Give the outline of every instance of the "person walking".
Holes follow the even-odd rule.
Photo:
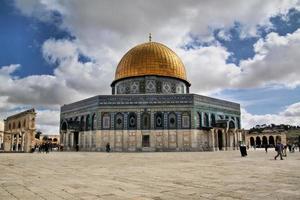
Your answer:
[[[110,150],[110,145],[111,144],[107,143],[106,148],[106,152],[110,152],[111,148]]]
[[[278,142],[275,147],[275,151],[277,151],[277,155],[273,158],[276,160],[279,155],[280,157],[280,159],[283,160],[282,155],[283,149],[283,145],[279,142]]]
[[[265,151],[267,154],[268,150],[268,144],[265,144]]]
[[[45,144],[45,151],[47,155],[49,152],[49,143],[47,141]]]
[[[283,148],[283,156],[286,157],[287,157],[287,148],[288,148],[286,144]]]

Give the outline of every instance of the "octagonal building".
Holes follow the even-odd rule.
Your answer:
[[[210,151],[236,149],[243,139],[240,127],[240,104],[195,94],[190,94],[188,89],[191,85],[187,78],[184,64],[175,52],[163,44],[149,41],[132,48],[123,56],[118,65],[111,86],[113,95],[100,95],[62,106],[61,108],[60,137],[65,150],[74,150],[77,145],[81,151],[105,151],[106,146],[109,142],[112,151]]]

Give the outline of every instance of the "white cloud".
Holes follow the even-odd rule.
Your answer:
[[[242,128],[248,129],[253,127],[257,125],[266,124],[278,124],[276,125],[282,124],[286,124],[298,126],[300,125],[300,102],[289,105],[285,109],[285,110],[279,113],[275,114],[256,115],[250,114],[252,113],[247,112],[247,110],[243,108],[241,109],[242,121]]]
[[[63,22],[62,27],[66,28],[74,34],[84,46],[89,47],[89,51],[97,54],[99,48],[109,47],[115,51],[119,50],[123,51],[135,44],[145,41],[148,33],[152,32],[154,36],[154,40],[161,41],[173,48],[178,44],[190,33],[201,35],[203,38],[211,35],[211,29],[218,28],[222,28],[226,29],[232,26],[236,22],[243,24],[241,32],[244,35],[255,35],[256,31],[257,25],[270,25],[269,18],[280,13],[285,14],[291,7],[299,7],[299,2],[296,0],[268,0],[262,1],[258,0],[246,1],[235,0],[219,1],[198,1],[194,0],[188,1],[175,0],[171,1],[167,0],[142,1],[138,0],[129,1],[121,1],[115,0],[107,1],[91,0],[87,3],[82,1],[47,1],[43,0],[39,1],[35,0],[27,1],[16,0],[16,5],[25,15],[32,15],[43,19],[50,12],[54,10],[62,14],[63,18]]]
[[[226,41],[230,41],[231,39],[231,35],[228,31],[224,30],[220,30],[218,33],[218,37]]]
[[[59,134],[59,127],[60,111],[58,110],[37,110],[36,122],[37,124],[37,130],[41,131],[44,134]]]
[[[300,102],[296,103],[295,103],[287,107],[284,112],[280,113],[282,115],[288,117],[298,117],[299,119],[300,115]],[[298,123],[300,123],[300,120],[298,120]]]
[[[239,75],[240,71],[236,65],[232,64],[226,64],[226,60],[230,54],[226,50],[226,49],[220,46],[210,46],[198,49],[194,49],[187,51],[180,50],[179,53],[182,58],[187,70],[188,78],[191,82],[192,86],[191,88],[191,92],[206,94],[213,93],[230,86],[230,80],[235,76]]]
[[[227,88],[238,88],[259,87],[274,83],[278,79],[285,79],[278,82],[282,84],[287,84],[291,87],[299,84],[294,76],[291,82],[285,81],[293,76],[288,69],[279,77],[277,71],[281,72],[283,68],[294,68],[293,57],[299,45],[295,44],[293,49],[284,55],[286,59],[276,60],[276,68],[269,70],[273,60],[280,58],[277,52],[286,51],[290,44],[280,43],[280,40],[292,40],[292,38],[284,39],[270,33],[266,41],[261,40],[255,46],[257,55],[252,59],[242,62],[241,66],[242,72],[236,65],[225,63],[229,55],[227,50],[217,44],[210,46],[183,52],[180,46],[187,41],[190,33],[211,39],[211,28],[222,28],[226,32],[236,21],[242,24],[240,32],[243,36],[256,34],[257,25],[268,25],[270,17],[280,13],[285,14],[292,7],[299,8],[299,1],[293,0],[241,1],[230,0],[225,2],[215,1],[171,1],[156,1],[152,2],[144,1],[134,1],[130,3],[122,1],[91,1],[87,3],[80,1],[30,1],[29,5],[17,0],[15,5],[26,15],[40,16],[34,10],[43,9],[45,13],[55,10],[61,13],[63,18],[61,27],[68,29],[77,39],[73,41],[59,40],[61,41],[49,40],[42,46],[45,58],[51,62],[59,61],[59,66],[55,71],[55,75],[66,81],[66,86],[77,91],[83,90],[88,92],[97,91],[109,92],[109,85],[112,81],[115,68],[122,55],[131,47],[146,40],[148,32],[152,32],[156,41],[161,41],[170,47],[181,56],[185,63],[192,86],[192,91],[209,94]],[[77,61],[79,52],[92,58],[94,62],[84,64]],[[101,84],[96,81],[95,73],[100,78]],[[82,82],[76,79],[80,74]],[[272,49],[266,48],[273,43]],[[288,63],[282,60],[292,60]]]
[[[168,46],[178,53],[185,63],[189,79],[192,85],[191,92],[210,94],[226,88],[237,88],[260,87],[270,84],[281,84],[291,87],[299,86],[299,69],[297,65],[299,61],[299,31],[285,36],[279,36],[275,33],[270,33],[265,40],[259,40],[255,46],[256,57],[242,62],[240,68],[233,64],[227,64],[226,60],[230,54],[225,48],[217,44],[187,51],[183,51],[180,46],[189,40],[189,34],[199,35],[202,40],[212,40],[212,28],[222,28],[225,32],[237,21],[242,24],[240,32],[242,37],[256,34],[257,25],[269,25],[269,18],[280,13],[286,13],[290,7],[299,7],[299,2],[295,0],[237,1],[180,1],[136,1],[92,1],[88,3],[81,1],[62,1],[30,0],[24,1],[16,0],[15,3],[22,13],[28,16],[34,16],[43,21],[52,21],[52,11],[58,11],[62,16],[61,28],[69,30],[76,38],[75,40],[59,40],[49,39],[42,46],[43,55],[46,60],[57,65],[53,75],[39,75],[20,78],[11,76],[13,72],[22,66],[18,65],[5,66],[0,68],[0,100],[0,113],[20,107],[37,107],[41,112],[46,108],[38,123],[39,128],[55,132],[54,123],[58,123],[58,115],[52,113],[55,117],[54,121],[47,121],[52,109],[56,114],[60,105],[72,102],[99,94],[110,94],[110,84],[114,77],[114,73],[117,63],[126,52],[135,45],[147,41],[148,32],[152,32],[154,41],[160,41]],[[83,63],[79,61],[80,53],[90,57],[92,61]],[[221,36],[226,39],[228,35],[224,32]],[[245,111],[246,116],[251,115]]]
[[[259,40],[255,45],[256,56],[252,59],[246,60],[241,62],[241,70],[240,76],[236,77],[233,81],[233,86],[238,88],[257,87],[262,87],[267,85],[276,84],[280,85],[281,84],[293,88],[300,85],[300,78],[299,80],[300,70],[299,66],[300,60],[299,54],[300,46],[300,29],[291,34],[287,34],[286,36],[280,36],[276,33],[269,33],[265,40]]]

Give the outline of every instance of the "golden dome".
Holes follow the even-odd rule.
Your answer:
[[[179,57],[171,49],[164,45],[156,42],[147,42],[134,47],[125,54],[120,61],[117,67],[114,81],[125,78],[132,77],[150,75],[154,75],[170,77],[178,78],[183,80],[187,82],[186,77],[186,73],[184,65]]]

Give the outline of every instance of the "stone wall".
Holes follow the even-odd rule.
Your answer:
[[[242,139],[242,134],[239,130],[213,129],[209,131],[194,129],[190,129],[188,130],[102,130],[75,132],[65,132],[61,134],[61,144],[63,144],[65,150],[74,151],[76,146],[75,142],[78,141],[80,151],[105,151],[106,144],[109,143],[112,151],[120,152],[143,151],[206,151],[229,150],[237,149],[239,143]],[[145,143],[145,138],[149,138],[149,143]],[[222,135],[218,137],[218,133]],[[222,141],[219,143],[219,138]]]

